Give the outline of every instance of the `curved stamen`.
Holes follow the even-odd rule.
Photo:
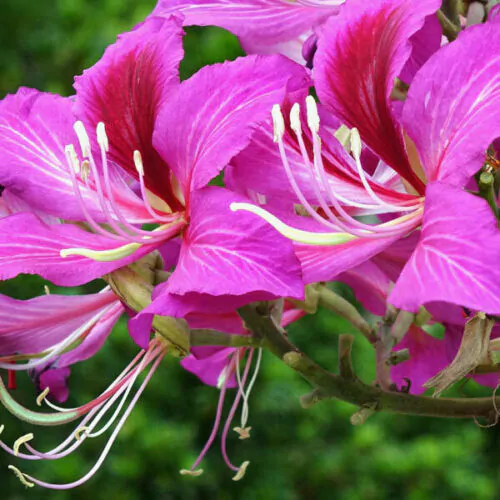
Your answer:
[[[54,484],[41,481],[25,473],[21,473],[25,480],[40,486],[51,489],[60,490],[71,489],[84,483],[94,475],[100,468],[107,456],[119,433],[136,404],[150,380],[156,369],[163,358],[165,353],[162,354],[156,360],[138,390],[133,399],[121,418],[93,468],[88,473],[78,480],[74,482],[66,484]]]

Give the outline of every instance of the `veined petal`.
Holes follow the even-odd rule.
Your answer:
[[[436,301],[442,301],[456,304],[487,313],[496,314],[500,312],[500,270],[498,266],[500,259],[500,234],[496,219],[486,201],[464,191],[440,182],[434,182],[427,186],[426,197],[421,239],[401,274],[389,298],[390,303],[399,308],[416,312],[421,304]]]
[[[172,98],[163,106],[154,131],[154,144],[164,160],[170,165],[187,199],[190,190],[202,188],[224,168],[230,160],[248,144],[256,126],[265,121],[273,105],[282,102],[286,93],[308,88],[310,81],[305,69],[282,56],[248,56],[231,62],[205,67],[188,80],[182,83]]]
[[[343,244],[332,246],[315,246],[299,244],[295,244],[295,252],[300,261],[302,268],[304,283],[306,284],[333,280],[340,274],[356,267],[381,252],[399,239],[404,236],[404,232],[401,235],[375,239],[363,238],[358,238]]]
[[[28,300],[17,300],[0,294],[0,357],[12,354],[37,354],[65,340],[71,333],[79,328],[112,304],[117,299],[113,292],[106,292],[96,294],[75,296],[61,295],[44,295]]]
[[[183,56],[182,43],[183,32],[178,19],[150,18],[130,32],[121,35],[115,44],[108,47],[100,61],[74,80],[77,93],[75,107],[75,114],[93,129],[100,122],[104,122],[109,142],[109,157],[134,177],[138,176],[134,162],[134,151],[138,150],[141,154],[144,168],[145,184],[150,190],[163,199],[174,209],[179,203],[172,190],[169,168],[160,157],[152,145],[153,128],[159,109],[173,90],[179,83],[178,66]]]
[[[500,134],[500,40],[498,23],[490,22],[466,29],[456,40],[439,50],[424,66],[415,78],[403,109],[403,125],[417,147],[422,164],[429,181],[439,180],[455,186],[465,186],[473,174],[479,170],[484,162],[486,149]],[[464,54],[474,54],[474,57],[463,57]]]
[[[338,13],[338,7],[344,0],[320,0],[304,2],[300,1],[289,2],[280,0],[160,0],[153,15],[168,16],[176,12],[181,12],[184,16],[184,24],[203,26],[213,25],[223,27],[240,37],[243,46],[251,49],[264,50],[269,53],[268,48],[284,42],[288,42],[308,32],[314,27],[324,22],[329,16]]]
[[[35,210],[67,219],[80,221],[85,219],[74,192],[64,149],[66,145],[74,143],[77,138],[73,130],[74,116],[71,110],[72,104],[71,99],[30,89],[22,88],[14,95],[7,96],[0,104],[0,183]],[[101,219],[101,212],[89,190],[83,188],[82,196],[89,212],[97,219]]]
[[[412,170],[406,153],[401,129],[393,115],[389,98],[396,78],[401,72],[411,53],[410,37],[422,28],[426,17],[436,12],[442,3],[438,0],[425,0],[417,2],[410,0],[349,0],[342,8],[338,16],[327,21],[320,34],[314,66],[317,91],[322,103],[343,122],[350,127],[357,127],[365,143],[419,191],[423,193],[423,183]]]
[[[39,387],[41,391],[48,387],[52,398],[60,402],[64,402],[68,396],[67,380],[70,373],[69,367],[74,364],[88,359],[97,353],[101,348],[111,332],[113,328],[125,309],[113,292],[108,292],[111,296],[113,300],[112,305],[104,315],[92,326],[80,345],[66,353],[59,356],[44,367],[35,369],[33,376],[37,379]]]
[[[21,273],[38,274],[58,285],[65,286],[73,286],[83,284],[88,282],[140,258],[155,249],[161,243],[144,245],[133,253],[123,258],[109,262],[99,262],[80,255],[70,255],[64,258],[59,254],[63,250],[77,248],[84,248],[100,252],[114,250],[120,247],[120,242],[98,235],[90,233],[70,224],[61,224],[47,225],[32,213],[20,213],[0,219],[0,279],[9,279]]]
[[[223,188],[210,187],[193,193],[189,227],[185,234],[177,267],[169,280],[170,293],[182,294],[194,292],[216,295],[242,295],[253,292],[265,292],[276,297],[303,297],[303,287],[299,263],[294,254],[292,243],[280,235],[263,220],[245,212],[233,213],[229,207],[232,202],[247,201]]]

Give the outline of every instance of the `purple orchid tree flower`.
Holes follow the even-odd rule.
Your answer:
[[[320,37],[315,62],[316,89],[323,106],[348,127],[354,127],[350,134],[350,157],[339,144],[330,139],[326,152],[322,153],[320,138],[320,114],[313,99],[307,98],[310,142],[304,140],[299,107],[292,110],[291,127],[297,138],[304,165],[297,176],[293,176],[284,139],[287,130],[279,109],[275,108],[275,135],[286,174],[292,181],[292,188],[310,216],[293,227],[260,207],[233,205],[234,209],[249,209],[265,218],[282,233],[300,243],[297,247],[306,282],[329,280],[343,271],[370,258],[420,227],[422,232],[388,300],[398,308],[416,312],[422,303],[444,301],[495,314],[500,311],[500,277],[498,266],[500,235],[495,216],[486,202],[464,189],[484,163],[487,148],[500,134],[498,36],[498,21],[466,29],[455,42],[439,49],[416,73],[398,121],[390,99],[394,80],[401,72],[411,52],[410,39],[439,6],[440,2],[429,0],[419,3],[384,0],[367,3],[353,0],[345,4],[336,18],[327,21]],[[381,159],[383,176],[390,169],[397,174],[397,183],[387,190],[393,181],[379,183],[376,175],[368,176],[361,164],[362,145],[360,135],[368,148]],[[379,215],[380,224],[366,224],[352,216],[366,214]],[[459,54],[474,51],[482,56],[466,62]],[[310,189],[303,188],[300,175],[308,169]],[[359,196],[352,186],[365,188],[365,196]],[[316,230],[304,230],[311,221]],[[357,174],[358,184],[351,181]],[[292,161],[300,161],[296,153]],[[320,215],[314,207],[322,207]]]
[[[184,16],[184,24],[203,26],[215,25],[224,28],[238,36],[244,50],[248,53],[257,53],[262,54],[281,53],[300,63],[310,61],[315,49],[316,38],[313,32],[321,26],[330,16],[335,15],[344,0],[299,0],[291,2],[280,0],[160,0],[152,15],[168,16],[180,11]]]
[[[176,269],[169,280],[169,292],[178,294],[197,293],[235,296],[300,297],[303,292],[299,263],[289,242],[248,214],[235,221],[229,209],[231,201],[246,201],[225,189],[206,185],[247,145],[257,124],[264,120],[272,103],[282,101],[286,93],[307,89],[310,81],[305,70],[282,56],[253,56],[205,68],[183,83],[178,82],[178,64],[182,57],[182,30],[178,19],[151,18],[133,31],[120,37],[97,64],[76,80],[76,97],[69,99],[25,89],[5,99],[0,106],[0,183],[20,198],[67,223],[45,225],[31,213],[19,213],[0,220],[0,278],[5,279],[21,273],[37,273],[59,285],[81,284],[135,261],[175,238],[181,237],[182,243]],[[133,337],[144,348],[148,346],[149,329]],[[145,223],[157,225],[152,232],[140,228]],[[83,222],[89,230],[82,229],[72,222]],[[72,145],[77,138],[80,152]],[[219,279],[211,279],[215,271]]]

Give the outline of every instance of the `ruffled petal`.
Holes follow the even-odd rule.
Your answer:
[[[168,16],[176,12],[181,12],[184,17],[184,24],[202,26],[214,25],[224,28],[240,37],[242,45],[249,51],[261,53],[269,53],[272,48],[276,51],[289,48],[285,43],[296,39],[338,12],[338,7],[344,0],[326,0],[308,1],[306,6],[299,2],[285,2],[278,0],[160,0],[153,14],[161,16]]]
[[[175,94],[162,109],[155,127],[153,143],[165,161],[170,165],[187,199],[191,190],[203,187],[219,173],[235,155],[241,151],[249,142],[256,126],[266,120],[273,105],[284,100],[286,93],[308,88],[310,82],[306,69],[281,56],[250,56],[231,62],[205,67],[188,80],[182,83]]]
[[[179,85],[178,66],[183,56],[182,43],[183,32],[178,19],[150,18],[134,30],[119,37],[117,42],[106,50],[100,61],[74,80],[77,93],[75,107],[75,114],[93,129],[100,122],[104,122],[110,145],[109,157],[133,176],[138,177],[134,161],[134,151],[138,150],[142,155],[146,186],[175,209],[179,203],[172,191],[169,169],[152,146],[152,139],[154,124],[160,108],[174,88]]]
[[[410,38],[422,27],[427,16],[434,13],[440,6],[440,0],[427,0],[416,2],[409,0],[373,0],[369,2],[362,0],[349,0],[343,7],[339,15],[327,21],[319,36],[318,49],[314,62],[316,86],[320,99],[327,108],[347,125],[359,129],[363,141],[387,163],[416,188],[419,192],[423,192],[423,183],[413,171],[406,154],[401,128],[394,118],[389,100],[395,79],[401,72],[411,53]]]
[[[421,304],[434,301],[444,301],[487,313],[496,314],[500,312],[500,269],[498,265],[500,258],[500,233],[496,219],[486,201],[464,191],[439,182],[435,182],[427,186],[426,198],[421,239],[405,267],[388,300],[398,308],[416,312]]]
[[[60,254],[61,250],[72,248],[82,248],[99,251],[112,250],[120,247],[120,242],[82,230],[75,225],[65,224],[47,225],[33,214],[27,213],[20,213],[0,219],[0,279],[8,279],[22,273],[31,274],[38,274],[58,285],[65,286],[74,286],[86,283],[138,259],[155,249],[158,245],[144,245],[129,256],[109,262],[100,262],[78,255],[70,255],[63,258]]]
[[[455,186],[465,186],[472,175],[478,171],[484,162],[486,149],[494,139],[500,137],[500,43],[498,23],[487,23],[468,28],[452,43],[444,47],[427,62],[415,78],[404,107],[402,121],[407,132],[416,145],[428,181],[439,180]],[[473,57],[464,57],[464,54],[473,54]]]
[[[188,356],[181,361],[181,366],[198,377],[204,384],[217,387],[221,376],[228,363],[230,356],[235,352],[235,348],[199,347],[191,349],[195,353]],[[237,383],[234,372],[226,384],[227,387],[236,387]]]
[[[27,203],[32,209],[67,219],[80,221],[85,219],[77,198],[75,197],[64,149],[66,145],[74,143],[78,138],[72,129],[75,119],[71,109],[73,100],[55,95],[22,88],[17,94],[8,96],[0,104],[0,184]],[[88,210],[94,217],[101,219],[101,210],[97,206],[90,190],[82,189],[82,195]]]

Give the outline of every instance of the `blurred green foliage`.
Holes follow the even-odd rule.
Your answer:
[[[209,435],[215,412],[219,391],[204,386],[193,376],[183,371],[176,360],[168,359],[160,367],[123,430],[105,465],[89,483],[77,490],[54,493],[38,489],[26,490],[6,467],[12,462],[23,470],[47,481],[70,482],[83,475],[91,468],[104,445],[105,437],[89,441],[75,454],[58,462],[24,462],[0,453],[0,488],[2,500],[35,499],[132,499],[153,498],[186,500],[204,498],[253,500],[332,499],[493,499],[498,498],[499,469],[496,446],[499,433],[497,428],[481,429],[470,422],[437,420],[384,414],[373,416],[360,428],[350,426],[349,418],[356,408],[340,402],[325,402],[309,410],[301,409],[297,397],[308,391],[308,386],[283,365],[265,354],[261,372],[251,398],[250,419],[252,438],[241,442],[233,434],[229,439],[229,453],[236,465],[248,459],[251,463],[244,481],[234,483],[220,456],[218,444],[214,445],[202,465],[206,473],[198,478],[181,477],[178,470],[191,465]],[[131,28],[149,12],[155,3],[150,0],[2,0],[0,23],[0,95],[11,92],[21,85],[70,95],[73,76],[95,62],[116,34]],[[73,368],[69,406],[92,400],[121,370],[137,351],[122,321],[97,357]],[[290,328],[290,335],[297,344],[325,367],[335,370],[337,334],[352,332],[350,325],[326,312],[322,312],[313,317],[305,318]],[[241,55],[238,41],[220,29],[189,29],[185,44],[187,55],[180,71],[185,78],[203,65]],[[1,408],[0,422],[6,426],[2,439],[10,444],[23,433],[34,431],[37,446],[43,450],[60,441],[63,429],[37,428],[16,421]],[[22,277],[0,284],[0,291],[20,299],[42,294],[43,280],[33,277]],[[355,343],[354,360],[360,375],[368,381],[372,376],[372,351],[360,337]],[[20,375],[16,396],[27,405],[34,408],[35,391],[27,376]]]

